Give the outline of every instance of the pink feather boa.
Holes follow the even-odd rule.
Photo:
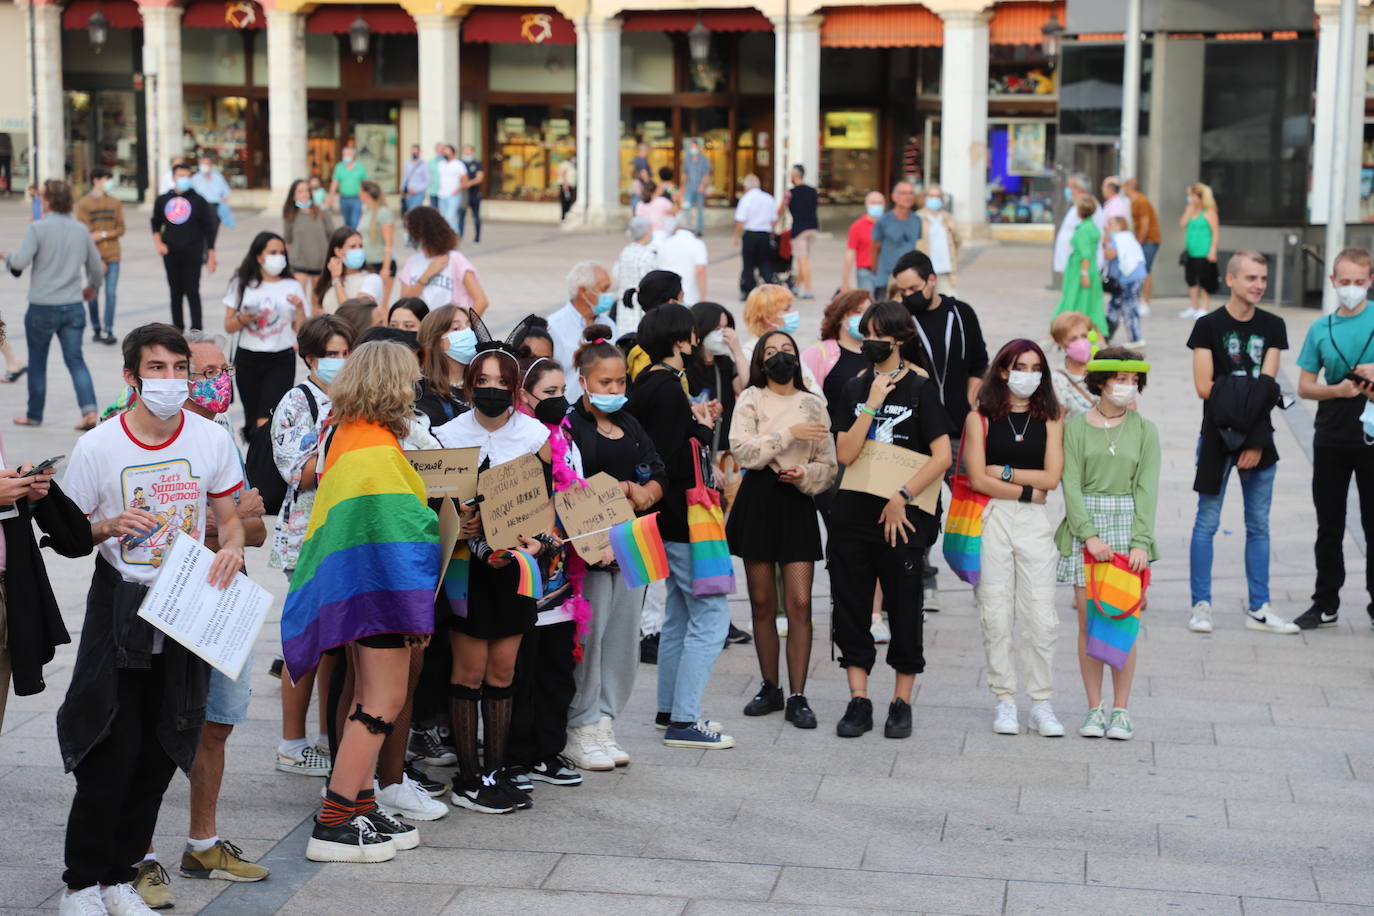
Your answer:
[[[587,569],[586,563],[570,542],[565,547],[566,554],[567,574],[572,593],[564,604],[575,624],[574,661],[581,662],[583,655],[583,640],[590,627],[592,608],[583,594],[584,581]],[[550,447],[552,462],[552,474],[555,492],[560,492],[575,486],[584,489],[587,482],[576,474],[568,460],[569,439],[570,435],[568,422],[565,418],[558,426],[545,425],[550,431]]]

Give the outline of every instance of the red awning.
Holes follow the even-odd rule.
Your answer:
[[[462,40],[466,42],[483,43],[548,44],[572,45],[576,43],[575,29],[571,21],[552,8],[513,8],[484,6],[475,8],[463,21]]]
[[[1066,23],[1066,4],[1061,0],[1057,2],[1012,2],[1000,3],[995,7],[989,29],[989,43],[996,45],[1041,45],[1043,38],[1042,28],[1049,22],[1051,15],[1055,16],[1061,27]]]
[[[938,47],[943,42],[943,23],[939,16],[922,6],[905,4],[882,7],[836,7],[827,9],[821,28],[821,46],[826,47],[853,48],[910,47]]]
[[[734,10],[668,11],[660,12],[629,12],[624,15],[623,31],[643,31],[686,32],[692,30],[699,18],[704,26],[714,32],[772,31],[773,25],[766,16],[754,9]]]
[[[403,8],[395,6],[331,6],[321,6],[306,19],[306,32],[321,34],[347,34],[355,20],[361,15],[373,34],[415,34],[417,30],[414,20]]]
[[[252,0],[194,0],[186,8],[182,18],[182,26],[190,28],[257,30],[266,27],[265,15],[261,6]]]
[[[78,0],[74,0],[64,9],[62,20],[64,29],[75,30],[85,30],[94,11],[99,8],[107,21],[108,27],[114,28],[137,29],[142,28],[142,18],[137,4],[132,0]]]

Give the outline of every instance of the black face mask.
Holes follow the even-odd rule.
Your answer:
[[[925,293],[919,291],[902,297],[902,302],[909,312],[913,314],[926,311],[930,309],[933,303],[933,299],[927,297]]]
[[[782,384],[794,379],[799,362],[798,357],[790,352],[780,351],[765,359],[763,366],[765,372],[772,381]]]
[[[568,411],[568,402],[564,396],[554,396],[543,399],[536,404],[533,411],[535,418],[547,425],[555,426],[562,422]]]
[[[893,345],[891,341],[864,339],[860,346],[861,355],[872,364],[877,365],[887,360],[892,355]]]
[[[484,415],[490,418],[497,418],[504,414],[512,405],[512,392],[506,389],[485,387],[474,389],[472,397],[473,406]]]

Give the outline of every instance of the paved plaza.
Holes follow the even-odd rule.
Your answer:
[[[1364,545],[1347,538],[1349,576],[1339,627],[1282,637],[1244,630],[1240,490],[1233,483],[1218,534],[1213,635],[1187,632],[1187,543],[1193,514],[1192,463],[1201,408],[1193,390],[1181,302],[1159,301],[1144,327],[1154,368],[1139,408],[1160,427],[1164,456],[1155,566],[1133,700],[1133,742],[1088,741],[1072,734],[1086,709],[1075,657],[1071,590],[1061,587],[1056,707],[1071,734],[1061,739],[993,735],[981,636],[971,590],[943,570],[940,613],[929,615],[911,739],[838,739],[833,730],[848,697],[842,672],[829,656],[829,583],[819,570],[814,595],[816,634],[808,696],[822,724],[815,732],[740,712],[759,684],[753,646],[733,646],[720,655],[703,708],[739,743],[725,751],[665,749],[653,727],[655,668],[644,666],[618,735],[634,763],[613,773],[589,773],[579,788],[538,787],[532,810],[494,818],[455,809],[443,820],[419,825],[424,845],[381,865],[319,865],[303,858],[321,782],[275,771],[280,691],[266,669],[277,650],[277,606],[258,640],[251,719],[230,738],[218,831],[274,870],[266,882],[239,885],[179,878],[176,871],[188,824],[187,780],[173,778],[155,840],[173,878],[177,913],[236,914],[718,914],[927,913],[1328,914],[1374,912],[1374,645],[1359,587]],[[74,641],[47,667],[47,692],[9,701],[0,753],[0,913],[50,912],[61,890],[63,830],[75,782],[62,772],[53,719],[68,682],[93,560],[65,561],[48,553],[48,567]],[[587,257],[610,266],[624,241],[620,235],[565,235],[553,227],[491,224],[481,244],[465,246],[493,303],[487,322],[501,334],[520,316],[562,304],[566,268]],[[1274,496],[1272,583],[1276,612],[1291,618],[1306,609],[1312,585],[1311,403],[1275,415],[1280,464]],[[988,244],[967,255],[958,292],[978,310],[991,349],[1013,336],[1043,337],[1058,293],[1048,289],[1048,245]],[[5,453],[17,462],[70,452],[78,417],[70,383],[54,350],[45,427],[27,431],[9,423],[24,407],[24,385],[0,386]],[[140,212],[131,211],[116,331],[167,317],[165,286]],[[277,219],[250,217],[220,237],[220,273],[203,279],[208,325],[219,326],[223,285],[255,230],[276,227]],[[710,297],[734,309],[738,260],[725,234],[711,233]],[[119,392],[119,348],[85,346],[102,404]],[[837,287],[845,227],[836,224],[818,245],[817,290]],[[21,353],[25,280],[0,279],[0,310]],[[1281,382],[1296,387],[1296,351],[1316,312],[1285,308],[1290,340]],[[249,574],[281,599],[286,582],[260,549],[248,551]],[[17,204],[0,207],[0,249],[16,246],[26,217]],[[876,706],[885,704],[893,675],[880,663],[872,686]],[[819,301],[801,303],[804,344],[815,335]],[[736,624],[749,623],[742,587],[731,604]],[[1160,270],[1178,269],[1162,251]]]

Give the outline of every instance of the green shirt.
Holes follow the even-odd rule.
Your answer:
[[[1356,315],[1342,316],[1339,312],[1320,318],[1310,327],[1297,360],[1298,368],[1323,376],[1325,383],[1331,385],[1340,383],[1354,366],[1374,361],[1374,307],[1367,302]],[[1332,398],[1317,402],[1314,430],[1314,445],[1324,447],[1366,447],[1361,415],[1368,400],[1362,394],[1349,398]]]
[[[358,197],[361,183],[369,177],[365,167],[355,159],[350,167],[341,161],[335,165],[332,178],[338,185],[338,195],[342,197]]]
[[[1188,221],[1185,232],[1185,242],[1186,252],[1189,257],[1206,257],[1210,254],[1212,241],[1212,230],[1204,211]]]
[[[1064,466],[1062,481],[1067,513],[1056,534],[1056,545],[1062,555],[1069,555],[1074,537],[1083,541],[1098,534],[1084,505],[1083,495],[1132,495],[1136,510],[1132,527],[1131,547],[1147,550],[1151,560],[1158,559],[1154,533],[1161,459],[1158,429],[1136,411],[1129,411],[1123,424],[1107,430],[1091,426],[1083,413],[1067,421],[1064,432]],[[1109,443],[1115,443],[1115,455],[1109,451]]]

